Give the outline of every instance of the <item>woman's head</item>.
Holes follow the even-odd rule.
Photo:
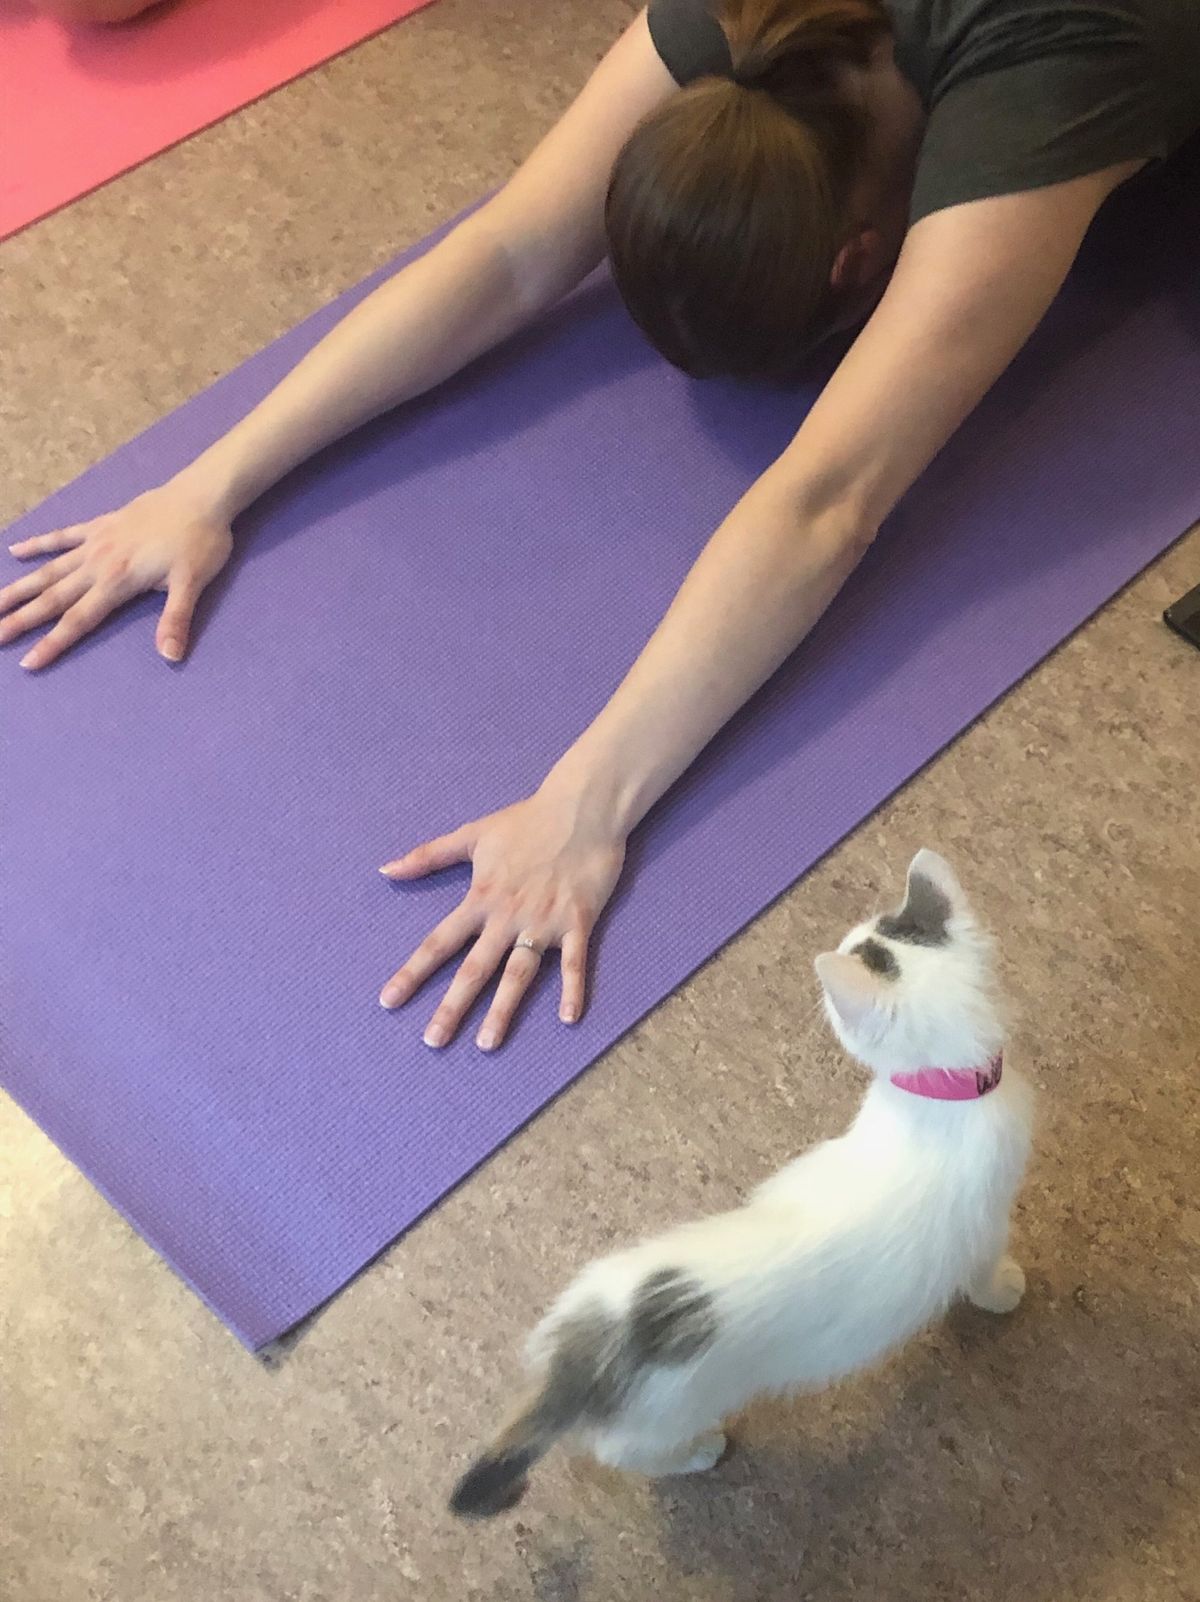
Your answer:
[[[606,222],[613,275],[632,315],[654,345],[674,364],[698,377],[719,374],[787,380],[795,375],[810,349],[852,312],[877,265],[859,247],[864,221],[854,210],[855,191],[869,146],[871,124],[848,82],[855,69],[865,69],[890,28],[879,0],[725,0],[719,15],[730,48],[732,78],[704,78],[674,96],[636,129],[615,164],[608,192]]]

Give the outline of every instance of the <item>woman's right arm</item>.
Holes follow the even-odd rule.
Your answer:
[[[95,521],[22,542],[11,549],[21,557],[61,554],[0,592],[0,644],[56,619],[55,625],[21,660],[29,668],[45,667],[127,600],[150,589],[166,589],[168,598],[156,634],[157,649],[171,661],[183,657],[195,601],[229,556],[233,517],[300,462],[365,422],[437,385],[517,330],[579,282],[603,257],[603,200],[613,160],[636,123],[674,90],[674,83],[658,56],[642,14],[610,51],[566,114],[500,192],[421,258],[369,295],[247,416],[174,479]]]

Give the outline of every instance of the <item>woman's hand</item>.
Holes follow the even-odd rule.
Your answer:
[[[85,523],[22,541],[9,548],[15,556],[26,558],[61,553],[0,591],[0,644],[6,644],[40,625],[55,624],[22,658],[20,666],[35,670],[49,665],[129,599],[151,590],[166,590],[167,598],[156,632],[156,649],[169,661],[180,661],[185,654],[193,612],[202,590],[223,567],[232,550],[230,520],[179,479],[137,497],[123,508]]]
[[[500,982],[477,1036],[477,1046],[487,1051],[501,1044],[524,995],[538,971],[545,950],[561,948],[562,983],[559,1016],[565,1022],[577,1021],[584,1007],[588,942],[593,928],[619,877],[625,854],[625,837],[571,791],[550,780],[534,796],[421,846],[379,870],[391,879],[414,879],[466,860],[472,863],[472,885],[462,902],[424,941],[384,987],[379,1000],[387,1008],[402,1006],[443,964],[473,942],[424,1034],[428,1046],[446,1045],[485,986],[499,972]]]

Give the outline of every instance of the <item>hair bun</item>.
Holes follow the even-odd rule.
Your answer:
[[[880,0],[723,0],[717,16],[728,43],[732,69],[729,77],[740,87],[750,89],[786,90],[827,80],[833,71],[844,65],[865,65],[877,40],[890,31],[890,23]]]

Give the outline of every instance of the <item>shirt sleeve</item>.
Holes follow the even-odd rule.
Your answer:
[[[1055,57],[1027,60],[962,79],[937,100],[930,113],[920,151],[910,211],[911,222],[950,206],[1070,181],[1128,161],[1157,159],[1167,154],[1171,143],[1155,88],[1155,69],[1142,53],[1122,48],[1098,52],[1093,57]]]
[[[660,57],[677,84],[683,86],[705,76],[729,76],[732,66],[727,41],[715,15],[716,0],[649,0],[647,18],[650,34]]]

